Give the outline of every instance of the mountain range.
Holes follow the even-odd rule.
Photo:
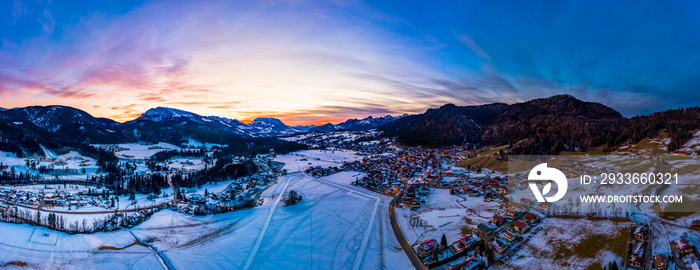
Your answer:
[[[545,154],[558,153],[565,150],[584,150],[600,146],[610,149],[627,141],[635,142],[645,137],[655,137],[662,129],[670,134],[669,150],[676,148],[692,137],[691,131],[700,128],[700,108],[689,108],[660,112],[649,115],[626,118],[615,110],[600,103],[581,101],[570,95],[558,95],[514,104],[498,103],[474,106],[459,106],[452,104],[430,109],[422,114],[351,119],[338,124],[299,126],[289,126],[275,118],[258,118],[247,124],[237,120],[216,116],[204,116],[178,109],[161,107],[149,109],[136,119],[122,123],[104,118],[96,118],[79,109],[63,106],[34,106],[0,110],[0,150],[18,153],[36,153],[41,151],[40,145],[52,148],[100,143],[145,142],[167,142],[179,144],[191,139],[204,142],[234,145],[239,149],[249,149],[251,144],[260,143],[258,149],[265,149],[266,145],[275,144],[278,137],[311,132],[326,132],[340,130],[353,131],[375,129],[405,145],[436,147],[465,146],[470,147],[508,145],[510,153]]]
[[[468,147],[509,145],[508,152],[516,154],[556,154],[566,150],[575,151],[585,151],[598,146],[605,150],[610,150],[626,142],[636,143],[646,137],[654,138],[662,130],[670,134],[669,151],[677,149],[692,137],[692,131],[700,128],[700,108],[696,107],[665,111],[629,118],[624,117],[617,111],[600,103],[582,101],[570,95],[558,95],[509,105],[501,103],[473,106],[459,106],[448,104],[438,108],[428,110],[424,113],[405,117],[382,126],[379,130],[384,131],[384,136],[395,137],[398,142],[412,146],[447,147],[464,145]]]
[[[193,139],[204,142],[227,144],[243,139],[272,138],[310,132],[321,132],[339,130],[363,130],[374,129],[401,117],[368,117],[364,119],[352,119],[339,124],[300,126],[292,127],[275,118],[258,118],[247,124],[238,120],[215,116],[204,116],[178,109],[161,107],[149,109],[136,119],[122,123],[105,118],[97,118],[82,110],[65,106],[30,106],[26,107],[0,110],[0,150],[18,152],[17,145],[21,145],[32,153],[39,150],[38,144],[47,145],[140,142],[167,142],[178,144]]]

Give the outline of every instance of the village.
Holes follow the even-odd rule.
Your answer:
[[[411,246],[425,267],[441,269],[482,269],[490,266],[506,265],[513,260],[522,248],[542,231],[541,222],[550,216],[559,217],[567,206],[521,198],[513,199],[511,193],[528,189],[528,183],[524,174],[507,175],[474,166],[471,170],[452,166],[455,162],[464,159],[465,152],[453,150],[436,150],[408,147],[400,150],[393,147],[390,142],[377,141],[369,143],[355,144],[352,148],[360,153],[364,153],[361,160],[346,162],[339,166],[320,166],[308,168],[305,172],[315,177],[322,177],[342,171],[355,171],[367,173],[364,177],[354,179],[352,184],[375,192],[398,198],[397,208],[407,208],[410,216],[409,225],[425,226],[432,222],[423,218],[431,212],[451,212],[448,205],[439,206],[430,203],[431,193],[445,191],[456,198],[458,204],[462,201],[467,202],[479,197],[485,203],[495,203],[487,210],[494,213],[490,218],[461,234],[448,237],[449,241],[434,232],[435,238],[417,237]],[[620,269],[698,269],[697,250],[687,234],[666,242],[671,252],[652,252],[651,233],[643,222],[630,231],[627,254],[613,263]],[[555,166],[569,178],[584,174],[593,175],[611,172],[609,168],[589,165],[572,159]],[[427,225],[438,231],[445,231],[438,227],[451,228],[451,222]],[[700,220],[695,220],[689,229],[700,229]],[[475,217],[460,214],[453,215],[469,221]],[[467,204],[463,211],[474,211]],[[326,144],[332,148],[340,145]],[[343,140],[343,147],[349,144]]]
[[[455,163],[475,156],[464,149],[437,149],[397,146],[390,140],[377,138],[374,132],[347,132],[307,134],[286,138],[320,148],[279,156],[273,152],[247,157],[231,157],[231,165],[252,162],[257,169],[253,174],[194,187],[169,187],[156,194],[118,194],[113,188],[99,183],[100,174],[95,160],[73,153],[58,155],[48,152],[46,156],[18,160],[5,158],[1,167],[4,174],[18,171],[33,172],[40,177],[31,185],[7,185],[0,188],[0,210],[4,222],[28,223],[73,233],[88,233],[134,227],[146,221],[157,212],[167,210],[191,216],[204,216],[251,208],[267,204],[261,194],[282,176],[299,171],[313,178],[321,179],[346,172],[355,172],[349,181],[351,185],[392,198],[390,210],[399,242],[410,248],[404,250],[410,259],[414,255],[420,267],[432,269],[504,269],[526,250],[534,239],[539,239],[549,220],[572,214],[566,204],[535,201],[512,196],[519,192],[528,192],[528,182],[524,174],[507,174],[478,166],[456,167]],[[659,229],[650,229],[651,221],[639,219],[629,232],[627,251],[614,261],[619,269],[696,269],[698,254],[695,237],[687,234],[674,236],[666,242],[667,248],[657,250],[660,240]],[[213,165],[212,154],[218,148],[185,148],[163,143],[153,145],[131,144],[97,146],[113,152],[133,173],[147,177],[157,174],[165,179],[198,172]],[[555,166],[569,177],[584,174],[601,174],[611,170],[587,163],[571,161]],[[155,160],[152,156],[165,151],[172,151],[165,159]],[[696,220],[691,228],[700,229],[700,221]]]

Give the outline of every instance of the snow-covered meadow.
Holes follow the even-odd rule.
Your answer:
[[[39,268],[86,268],[135,269],[151,269],[160,267],[159,259],[154,251],[135,243],[131,233],[140,239],[150,243],[161,252],[168,262],[180,269],[267,269],[271,268],[294,269],[304,268],[331,269],[410,269],[411,265],[394,236],[388,218],[388,205],[391,198],[348,185],[359,173],[343,172],[316,180],[302,173],[290,174],[279,178],[276,183],[262,194],[263,205],[255,208],[201,217],[190,216],[166,210],[158,212],[145,222],[129,230],[87,235],[69,235],[26,225],[0,224],[5,232],[13,236],[0,238],[0,265],[15,261]],[[293,189],[303,196],[303,201],[291,206],[285,206],[283,196]],[[35,229],[48,232],[48,236],[43,236],[34,242],[29,242]],[[53,245],[45,244],[52,241]]]

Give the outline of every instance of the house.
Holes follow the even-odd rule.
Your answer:
[[[525,205],[530,205],[532,203],[531,199],[523,198],[522,199],[521,197],[520,202]]]
[[[506,211],[505,215],[512,218],[513,217],[518,213],[516,210],[510,209],[506,209]]]
[[[477,260],[472,256],[471,256],[456,264],[452,265],[447,269],[452,270],[468,270],[475,269],[477,268],[479,264]]]
[[[505,218],[497,214],[495,214],[492,219],[493,222],[498,226],[499,226],[504,222]]]
[[[503,241],[497,238],[495,240],[491,242],[491,244],[496,252],[500,254],[507,250],[509,247],[507,244],[503,243]]]
[[[552,205],[551,204],[550,202],[541,202],[540,205],[540,207],[544,208],[548,208]]]
[[[686,151],[674,151],[673,154],[676,155],[680,156],[684,156],[688,155],[688,152]]]
[[[654,263],[656,270],[666,270],[668,266],[668,258],[663,254],[657,254],[654,258]]]
[[[506,231],[503,235],[503,237],[506,241],[511,242],[514,240],[515,240],[515,236],[511,233],[508,231]]]
[[[645,241],[645,239],[648,233],[648,230],[643,226],[641,226],[636,228],[634,234],[634,238],[638,241]]]
[[[689,254],[694,252],[694,246],[688,242],[685,238],[682,237],[678,240],[674,241],[674,242],[678,249],[678,251],[680,255],[684,255]]]
[[[691,228],[694,229],[699,229],[700,231],[700,220],[694,220],[692,223]]]
[[[525,208],[521,203],[515,202],[511,202],[511,208],[516,209],[525,209]]]
[[[469,249],[474,246],[476,242],[475,238],[473,234],[469,234],[461,237],[459,241],[455,242],[451,247],[454,253],[456,254]]]
[[[431,252],[438,247],[438,243],[437,240],[433,239],[429,239],[421,242],[419,246],[419,251],[423,253],[429,253]]]
[[[536,221],[536,217],[538,217],[534,214],[529,212],[525,215],[525,221],[529,224],[531,224],[535,222]]]
[[[523,222],[519,220],[515,222],[513,226],[514,230],[515,230],[520,233],[524,233],[526,230],[527,225]]]
[[[492,228],[483,223],[479,224],[477,227],[478,231],[479,230],[484,234],[490,234],[492,230]]]
[[[634,268],[641,268],[644,264],[644,258],[646,243],[642,242],[643,243],[639,243],[632,253],[630,261],[630,266]]]

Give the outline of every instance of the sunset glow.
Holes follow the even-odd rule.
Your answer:
[[[595,20],[588,20],[580,10],[595,9],[596,2],[586,2],[584,6],[554,2],[543,7],[524,3],[498,7],[480,3],[448,2],[430,4],[382,3],[299,1],[157,1],[112,3],[90,2],[80,5],[57,2],[40,4],[5,1],[2,6],[0,57],[0,106],[8,108],[35,105],[67,105],[82,109],[96,116],[122,121],[132,120],[148,109],[159,106],[178,108],[204,115],[216,115],[248,121],[263,116],[276,117],[291,125],[342,121],[348,118],[416,113],[447,103],[463,105],[502,102],[509,103],[563,93],[568,93],[617,108],[626,115],[642,114],[660,109],[696,105],[700,97],[695,88],[700,74],[698,54],[691,53],[700,46],[697,29],[699,17],[683,12],[683,5],[657,7],[654,2],[633,11],[650,14],[649,21],[627,20],[623,8],[611,7]],[[688,66],[663,65],[680,59]],[[531,13],[550,20],[531,20]],[[559,29],[580,29],[576,34]],[[622,45],[632,49],[615,50]]]

